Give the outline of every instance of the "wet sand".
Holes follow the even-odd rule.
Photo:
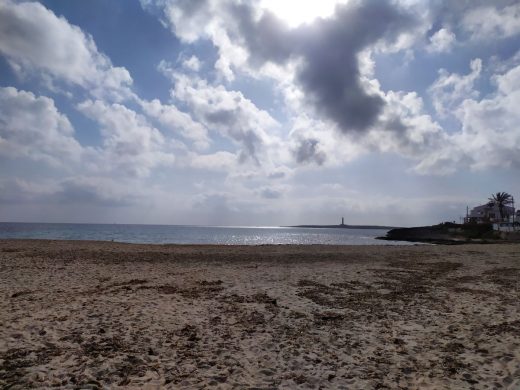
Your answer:
[[[170,246],[62,241],[0,240],[0,387],[14,389],[37,388],[81,388],[190,389],[194,388],[317,389],[467,389],[520,388],[520,245],[400,246]]]

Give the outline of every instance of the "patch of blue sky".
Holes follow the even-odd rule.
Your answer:
[[[14,87],[18,89],[22,89],[28,85],[19,77],[15,74],[12,68],[9,64],[6,58],[0,55],[0,87]]]
[[[161,60],[173,61],[177,59],[180,47],[180,43],[167,28],[160,23],[155,16],[143,10],[138,1],[116,1],[90,0],[87,7],[78,7],[77,2],[49,0],[41,1],[58,15],[62,15],[72,24],[78,26],[93,37],[99,51],[109,58],[114,66],[126,67],[134,81],[134,88],[137,94],[143,98],[148,99],[156,98],[167,99],[169,95],[168,85],[164,81],[164,77],[155,69]]]

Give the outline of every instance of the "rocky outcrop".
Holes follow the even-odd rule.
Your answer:
[[[388,231],[385,237],[378,237],[378,239],[397,241],[423,242],[441,244],[459,244],[469,242],[482,242],[493,241],[497,239],[490,224],[474,224],[476,225],[464,224],[444,223],[438,225],[407,228],[399,228]]]

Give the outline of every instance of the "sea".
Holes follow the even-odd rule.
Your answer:
[[[71,240],[95,240],[134,243],[167,244],[207,244],[240,245],[291,244],[359,245],[403,245],[408,243],[377,240],[376,237],[384,236],[388,230],[382,229],[351,229],[280,227],[210,226],[156,225],[124,224],[80,224],[58,223],[0,223],[0,239],[48,239]]]

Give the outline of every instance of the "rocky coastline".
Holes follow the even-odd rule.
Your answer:
[[[452,245],[473,243],[478,244],[505,243],[516,243],[520,242],[520,232],[516,232],[494,231],[492,224],[465,224],[443,223],[438,225],[404,228],[397,228],[389,230],[385,236],[376,238],[381,240],[396,241],[404,241],[437,244]]]

